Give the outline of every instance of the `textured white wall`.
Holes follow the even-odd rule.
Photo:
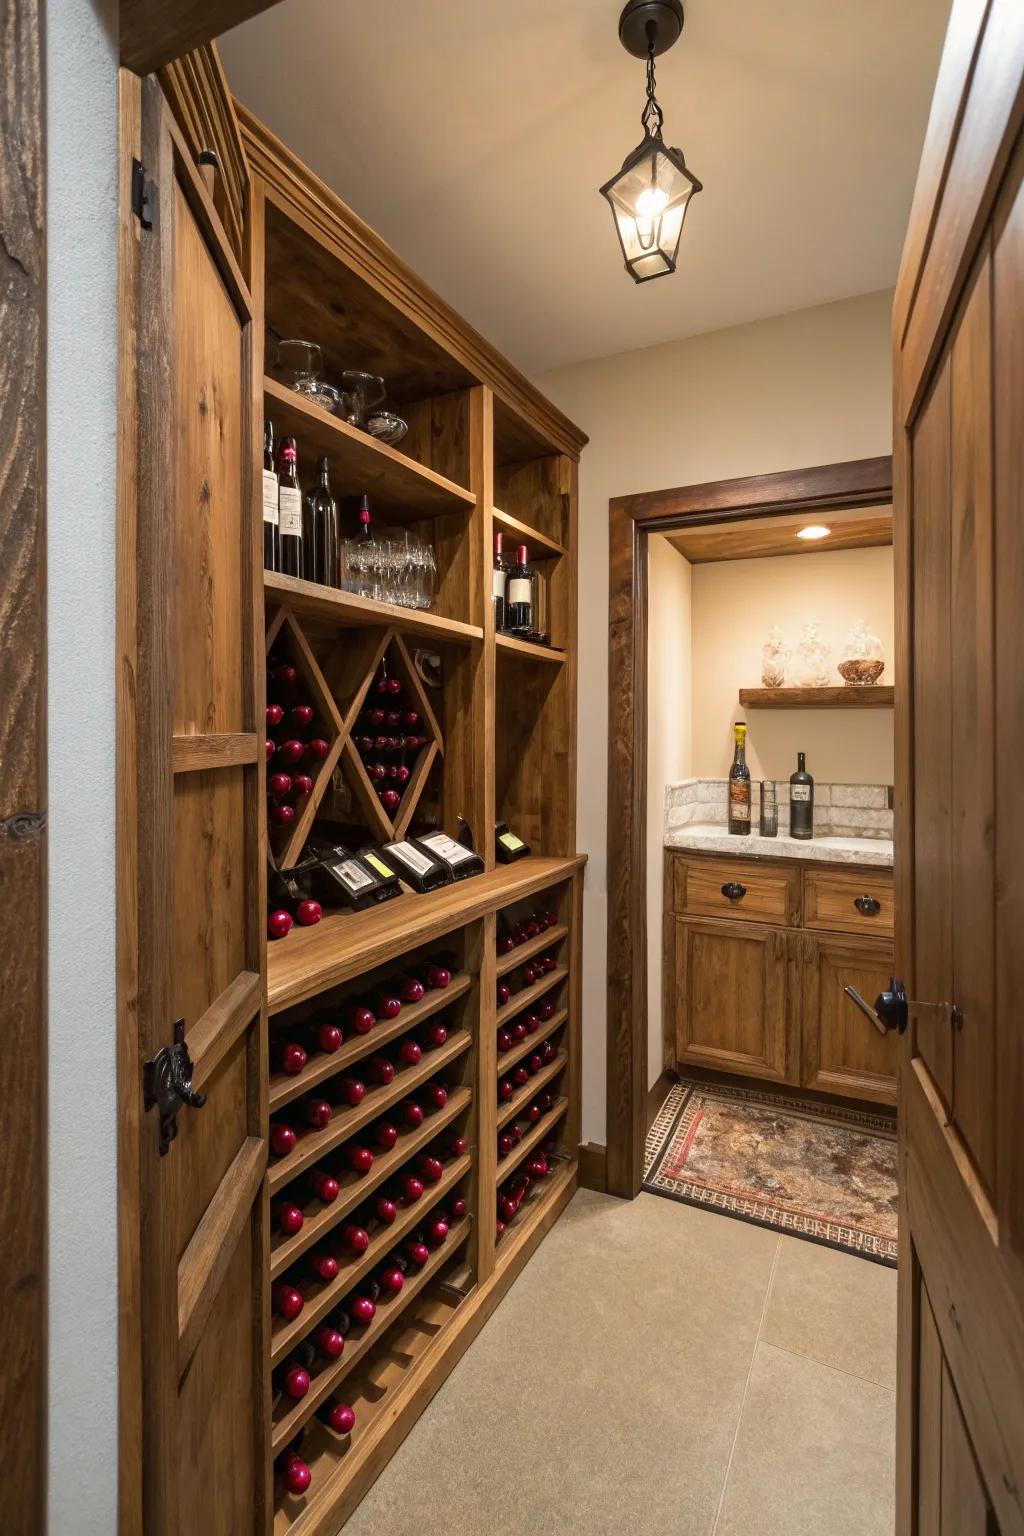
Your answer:
[[[890,293],[885,291],[555,371],[539,377],[537,384],[591,436],[581,462],[580,636],[579,641],[579,848],[588,853],[584,931],[584,1138],[605,1141],[607,692],[608,604],[607,506],[610,496],[885,454],[891,451]],[[647,300],[641,287],[633,295],[639,308]],[[685,268],[669,282],[686,282]]]
[[[49,0],[46,16],[48,295],[47,391],[49,890],[49,1348],[48,1530],[55,1536],[112,1536],[116,1529],[117,1455],[117,1242],[115,1007],[115,551],[117,216],[117,61],[115,0]]]

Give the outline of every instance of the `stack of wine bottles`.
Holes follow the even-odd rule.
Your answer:
[[[292,827],[301,808],[313,791],[315,773],[331,751],[315,709],[309,699],[298,669],[282,654],[272,654],[267,661],[268,700],[266,704],[268,821],[271,833],[286,832]]]
[[[424,732],[424,721],[408,695],[408,691],[385,657],[381,662],[351,737],[386,814],[393,818],[399,809],[417,759],[431,739]]]
[[[519,918],[508,912],[503,911],[498,914],[497,937],[497,952],[500,957],[507,954],[558,924],[558,914],[550,910],[531,911],[528,916]]]
[[[533,1187],[551,1175],[554,1170],[553,1156],[557,1147],[552,1137],[535,1149],[513,1174],[498,1187],[496,1231],[499,1239],[507,1227],[514,1219]]]

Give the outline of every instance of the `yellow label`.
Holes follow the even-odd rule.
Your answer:
[[[523,841],[514,834],[509,831],[499,835],[499,841],[511,851],[516,851],[524,846]]]
[[[378,874],[387,879],[394,878],[394,871],[389,868],[379,857],[372,853],[368,853],[363,856],[365,860]]]

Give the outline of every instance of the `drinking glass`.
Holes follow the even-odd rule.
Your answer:
[[[760,835],[764,837],[776,837],[778,832],[778,812],[776,786],[774,781],[762,781],[760,789]]]

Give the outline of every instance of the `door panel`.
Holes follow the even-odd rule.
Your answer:
[[[1024,571],[1024,228],[1024,7],[1006,0],[956,0],[894,307],[894,467],[900,679],[897,695],[897,966],[911,999],[900,1064],[901,1235],[897,1530],[900,1536],[1024,1536],[1024,1138],[1021,1134],[1024,1064],[1021,998],[1024,993],[1024,814],[1019,779],[1024,720],[1020,659]]]
[[[752,925],[709,921],[677,920],[675,933],[677,1052],[679,1062],[782,1080],[787,1077],[787,970],[785,933]]]
[[[154,79],[141,83],[141,158],[151,183],[146,212],[153,225],[138,235],[139,314],[150,317],[138,340],[137,644],[140,658],[138,702],[139,1026],[144,1060],[171,1046],[174,1021],[184,1019],[186,1047],[193,1041],[206,1103],[177,1108],[176,1133],[161,1154],[159,1112],[151,1108],[141,1122],[141,1267],[143,1526],[147,1536],[185,1536],[194,1529],[249,1534],[266,1529],[266,1328],[263,1265],[265,1121],[261,1071],[265,1040],[262,817],[263,769],[257,629],[261,560],[255,504],[252,319],[249,297],[217,217]]]
[[[890,1104],[896,1103],[896,1038],[879,1034],[843,991],[848,984],[870,1001],[889,985],[893,966],[892,944],[882,940],[873,942],[864,938],[802,936],[790,941],[800,943],[803,951],[802,982],[803,1015],[801,1028],[803,1085],[817,1090]]]

